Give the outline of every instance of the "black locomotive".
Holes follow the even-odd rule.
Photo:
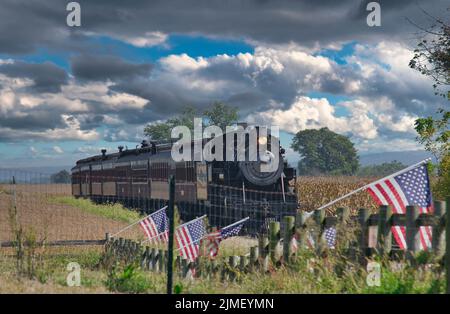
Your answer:
[[[255,161],[212,161],[188,161],[174,162],[171,153],[173,143],[149,143],[144,140],[139,147],[130,150],[119,146],[117,152],[107,154],[106,150],[101,150],[102,154],[77,161],[76,166],[72,168],[72,192],[75,197],[85,197],[97,202],[121,202],[127,207],[139,209],[148,213],[167,204],[169,194],[168,181],[169,175],[174,175],[176,180],[175,199],[181,219],[185,221],[207,214],[211,226],[222,227],[248,216],[250,220],[245,224],[244,231],[253,234],[264,231],[269,220],[279,220],[286,215],[295,215],[298,205],[295,183],[295,169],[288,166],[284,158],[284,150],[280,146],[278,162],[273,172],[260,172],[261,165],[270,161],[259,158]],[[258,136],[258,143],[273,143],[270,133],[265,139]],[[232,145],[237,150],[236,143],[228,143],[224,134],[222,145]],[[247,151],[249,138],[247,136],[245,144]],[[206,145],[208,139],[202,141],[202,146]],[[279,140],[274,137],[278,144]]]

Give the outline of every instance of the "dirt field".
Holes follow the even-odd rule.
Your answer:
[[[57,196],[71,196],[71,188],[69,184],[29,184],[25,185],[17,184],[14,198],[13,185],[0,185],[0,241],[6,241],[11,240],[11,225],[8,214],[15,199],[19,220],[26,230],[32,230],[36,235],[38,240],[46,240],[103,239],[107,231],[111,234],[127,225],[126,223],[87,212],[81,208],[68,205],[52,203],[51,198]],[[340,196],[374,180],[374,178],[344,177],[299,177],[297,183],[297,189],[302,210],[310,211]],[[348,207],[354,210],[363,207],[376,210],[377,206],[367,192],[361,192],[329,208],[327,212],[332,213],[338,206]]]
[[[10,215],[11,206],[15,200],[18,218],[25,231],[33,232],[36,236],[38,241],[43,240],[51,241],[55,240],[104,239],[106,232],[112,233],[127,225],[127,223],[106,218],[86,212],[82,209],[71,206],[52,203],[51,197],[66,195],[70,195],[70,185],[47,185],[17,185],[15,197],[11,186],[0,185],[0,241],[10,241],[12,236],[11,230]]]

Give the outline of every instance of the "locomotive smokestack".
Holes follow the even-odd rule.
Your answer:
[[[106,157],[106,154],[107,150],[106,149],[102,149],[101,152],[103,157]]]

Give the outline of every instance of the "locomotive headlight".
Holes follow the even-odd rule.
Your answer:
[[[267,137],[263,136],[262,136],[258,138],[258,143],[261,145],[266,145],[267,143]]]

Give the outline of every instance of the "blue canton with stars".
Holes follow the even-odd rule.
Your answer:
[[[329,248],[333,249],[335,248],[336,238],[336,229],[333,227],[331,227],[324,230],[324,232],[326,241]]]
[[[236,236],[240,231],[244,223],[245,222],[242,222],[236,225],[230,226],[223,228],[220,232],[222,239],[225,239],[232,236]]]
[[[168,230],[168,220],[165,210],[160,210],[156,212],[151,216],[156,226],[158,233],[162,233]]]
[[[431,202],[431,195],[428,177],[427,167],[423,165],[413,169],[406,172],[395,177],[395,179],[399,185],[403,192],[408,202],[408,205],[414,205],[422,207],[426,207],[430,206]]]
[[[203,237],[205,235],[206,231],[203,219],[198,219],[198,220],[194,222],[189,224],[186,226],[192,241],[191,243],[196,243],[200,241]]]

